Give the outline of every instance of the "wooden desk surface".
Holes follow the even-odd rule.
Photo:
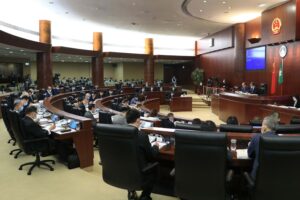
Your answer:
[[[156,127],[148,127],[150,128],[146,128],[142,129],[142,131],[148,134],[158,134],[169,137],[174,137],[176,129],[172,129]],[[233,159],[228,161],[228,163],[229,167],[243,169],[251,169],[252,165],[252,160],[250,159],[238,159],[234,156]],[[160,150],[160,154],[159,159],[164,160],[174,161],[175,147],[174,145],[165,145],[167,146],[161,148]],[[228,146],[230,144],[230,140],[233,139],[248,141],[250,141],[251,137],[252,137],[253,133],[235,133],[229,132],[231,133],[227,133]]]

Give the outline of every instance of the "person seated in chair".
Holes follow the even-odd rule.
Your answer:
[[[49,139],[49,147],[48,151],[50,151],[45,154],[53,152],[55,149],[55,141],[49,137],[51,132],[50,131],[54,129],[55,129],[55,124],[51,125],[48,130],[48,131],[42,128],[36,121],[37,112],[37,108],[34,106],[29,106],[25,111],[25,116],[22,120],[26,136],[25,137],[26,139],[30,139],[43,138],[48,137]]]
[[[255,179],[256,177],[256,172],[258,168],[259,162],[258,164],[259,147],[259,143],[261,135],[262,134],[255,134],[252,138],[249,144],[248,149],[248,156],[254,160],[253,165],[253,167],[251,173],[252,178]],[[277,123],[276,119],[272,116],[266,116],[262,122],[261,133],[267,136],[277,136],[275,133],[275,128],[277,124]]]
[[[167,117],[168,118],[162,119],[161,124],[162,127],[167,128],[175,128],[174,121],[174,115],[173,113],[169,113],[168,112]]]
[[[139,155],[140,165],[144,168],[150,164],[155,161],[155,157],[159,154],[159,149],[157,145],[153,145],[152,148],[147,135],[141,132],[140,131],[138,135],[139,149]],[[152,171],[145,175],[145,177],[142,189],[143,189],[142,193],[139,199],[142,200],[151,200],[150,194],[151,194],[155,181],[157,174],[156,170],[152,170]],[[140,112],[135,109],[131,109],[127,111],[126,116],[126,120],[128,124],[137,128],[139,128],[140,124],[141,124],[140,117]]]
[[[249,91],[249,90],[245,82],[243,82],[241,87],[240,90],[240,91],[244,93],[248,93]]]
[[[26,109],[29,105],[29,97],[25,95],[21,97],[21,100],[17,100],[14,107],[14,110],[19,113],[19,115],[23,118],[25,115],[25,111]]]
[[[93,113],[95,113],[96,107],[95,109],[95,104],[89,104],[88,107],[88,111],[87,111],[84,113],[84,117],[89,118],[92,120],[92,127],[95,127],[97,122],[97,121],[94,117]]]
[[[236,116],[229,116],[226,121],[226,124],[235,125],[239,125],[239,124],[238,120]]]
[[[250,82],[250,86],[249,91],[250,94],[258,94],[257,89],[253,82]]]

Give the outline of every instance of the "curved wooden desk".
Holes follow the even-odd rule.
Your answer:
[[[279,114],[280,122],[284,123],[289,124],[293,116],[298,117],[300,118],[300,110],[299,110],[296,108],[288,107],[284,107],[272,105],[264,105],[260,108],[264,116],[272,114],[274,112],[280,113]]]
[[[73,119],[79,121],[81,126],[81,129],[75,132],[66,134],[58,135],[55,136],[55,139],[60,140],[72,139],[75,145],[76,150],[80,161],[80,168],[83,168],[88,167],[93,165],[93,159],[94,155],[93,148],[93,142],[92,123],[91,119],[79,116],[63,111],[63,98],[67,97],[75,93],[63,93],[65,94],[61,94],[48,98],[47,97],[44,101],[44,105],[47,110],[57,115],[62,116],[68,119]]]
[[[211,99],[215,102],[212,102],[212,106],[219,106],[219,108],[212,108],[216,113],[218,109],[219,116],[219,120],[226,121],[229,116],[237,116],[239,123],[247,123],[256,116],[262,118],[265,116],[260,107],[268,104],[272,104],[276,103],[285,105],[290,103],[291,97],[289,96],[251,96],[243,94],[239,94],[223,92],[225,93],[219,93],[219,97],[215,96]],[[219,101],[218,103],[215,101]]]
[[[172,99],[171,97],[170,104],[170,110],[171,112],[186,111],[192,111],[192,97],[173,97]]]

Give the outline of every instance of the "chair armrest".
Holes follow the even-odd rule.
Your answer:
[[[156,167],[160,164],[157,162],[155,162],[151,164],[142,169],[142,173],[145,173],[149,171],[155,167]]]
[[[247,172],[244,172],[243,174],[250,187],[254,187],[255,186],[254,181]]]
[[[234,172],[233,170],[229,170],[227,173],[226,178],[226,182],[230,182],[232,179]]]

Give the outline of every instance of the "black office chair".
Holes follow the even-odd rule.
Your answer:
[[[253,127],[249,125],[237,125],[225,124],[221,124],[219,128],[220,132],[233,132],[248,133],[252,133],[253,131]]]
[[[142,189],[143,185],[143,179],[146,173],[154,169],[158,163],[154,163],[143,169],[142,170],[139,161],[138,134],[138,129],[132,126],[117,125],[105,124],[97,124],[95,131],[99,140],[99,148],[100,156],[102,164],[102,174],[103,180],[108,184],[120,188],[128,190],[128,199],[136,199],[135,193],[134,191]]]
[[[254,119],[249,121],[249,125],[254,126],[262,126],[262,120],[258,119]]]
[[[300,133],[300,125],[298,124],[290,124],[286,125],[277,125],[275,129],[276,133],[279,134],[285,134],[296,133]]]
[[[197,125],[193,124],[181,123],[176,123],[175,128],[178,129],[194,130],[195,130],[201,131],[202,129],[200,128],[202,128],[200,124],[195,124]]]
[[[1,104],[1,110],[2,116],[6,129],[9,134],[10,138],[8,141],[9,144],[11,141],[14,147],[16,144],[15,138],[11,128],[11,126],[8,116],[8,112],[9,108],[8,104],[4,101],[2,101]]]
[[[23,151],[23,150],[20,145],[19,142],[20,144],[20,142],[17,137],[18,133],[17,134],[18,129],[17,131],[17,126],[15,126],[13,119],[13,114],[17,112],[10,110],[9,111],[8,109],[7,114],[9,125],[11,129],[12,134],[14,138],[15,142],[19,148],[14,149],[8,154],[13,155],[14,153],[14,155],[15,160]]]
[[[112,124],[111,115],[110,113],[102,111],[99,111],[99,123],[108,124]]]
[[[26,136],[26,132],[24,128],[23,124],[20,118],[19,114],[13,111],[10,111],[12,117],[12,121],[14,125],[16,133],[15,137],[18,145],[22,151],[29,155],[35,155],[36,158],[35,161],[27,163],[20,165],[19,170],[23,170],[22,169],[24,166],[31,165],[31,166],[27,174],[31,175],[32,170],[36,167],[40,167],[42,165],[47,167],[52,171],[54,170],[52,166],[46,163],[51,162],[52,164],[56,164],[54,160],[40,160],[40,154],[45,151],[49,150],[49,143],[48,138],[27,139]]]
[[[259,165],[255,181],[251,179],[248,173],[244,173],[245,176],[251,189],[252,199],[259,200],[265,200],[269,199],[271,200],[294,199],[300,199],[300,192],[299,188],[300,184],[300,137],[272,137],[262,136],[260,140],[259,153]]]
[[[194,200],[204,199],[211,200],[219,200],[227,198],[226,191],[226,181],[230,181],[232,174],[232,170],[228,173],[226,179],[226,164],[227,154],[226,143],[227,139],[225,133],[211,132],[204,132],[180,130],[175,130],[175,137],[176,144],[175,153],[175,192],[177,196],[183,199]]]

